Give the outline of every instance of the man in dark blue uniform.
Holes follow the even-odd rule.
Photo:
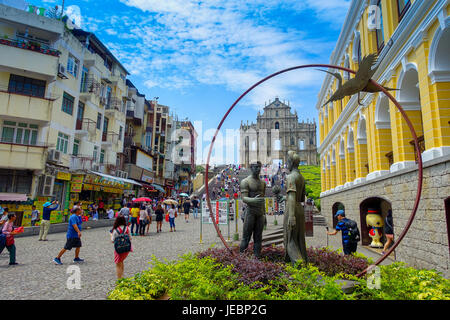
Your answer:
[[[336,235],[338,231],[342,231],[342,236],[343,250],[345,255],[348,255],[352,253],[356,252],[357,246],[357,242],[354,242],[350,241],[349,234],[349,230],[347,224],[349,220],[345,217],[345,213],[344,210],[338,210],[335,216],[338,220],[336,227],[334,232],[327,232],[328,235]]]

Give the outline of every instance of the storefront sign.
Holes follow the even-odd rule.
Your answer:
[[[80,184],[83,183],[84,177],[83,175],[72,175],[72,183],[76,183]]]
[[[82,183],[73,183],[72,181],[71,188],[71,192],[74,193],[80,193],[82,190],[82,185],[83,187]]]
[[[148,176],[144,174],[142,174],[141,181],[143,181],[149,183],[153,183],[153,179],[154,181],[153,177]]]
[[[57,174],[56,179],[61,180],[70,181],[71,179],[71,174],[69,173],[59,171],[58,173],[57,171]]]

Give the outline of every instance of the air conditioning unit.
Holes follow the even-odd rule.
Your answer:
[[[67,75],[65,66],[61,64],[58,64],[58,75],[59,77],[64,79],[68,79],[68,76]]]
[[[60,151],[53,149],[49,151],[48,160],[48,161],[52,162],[56,162],[57,163],[61,162],[61,151]]]
[[[54,181],[55,177],[50,175],[45,175],[41,177],[42,179],[42,184],[41,195],[44,196],[52,196],[53,194]]]

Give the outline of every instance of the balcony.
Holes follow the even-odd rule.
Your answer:
[[[91,119],[85,118],[81,119],[77,119],[76,122],[76,128],[75,135],[80,136],[91,135],[95,135],[96,133],[97,128],[96,127],[97,125],[95,121]]]
[[[122,114],[124,116],[123,108],[123,104],[121,99],[114,97],[110,99],[110,101],[105,106],[105,115],[110,116],[117,118],[120,118]]]
[[[44,143],[40,142],[33,144],[18,144],[4,141],[0,140],[0,167],[10,169],[21,170],[25,169],[32,170],[45,170],[46,155],[46,151],[49,146]]]
[[[79,155],[73,155],[71,156],[70,165],[70,169],[73,170],[93,170],[93,164],[96,164],[92,155],[83,155],[77,154]]]
[[[102,146],[110,147],[113,145],[118,144],[119,138],[119,134],[118,134],[114,132],[103,132],[102,137]]]
[[[0,87],[0,114],[18,118],[23,118],[36,120],[45,123],[49,123],[51,116],[51,110],[53,105],[53,101],[56,100],[56,97],[51,97],[47,98],[43,97],[39,97],[18,93],[8,92],[7,88]]]
[[[0,65],[5,67],[12,68],[23,71],[24,70],[36,73],[50,77],[56,76],[56,73],[58,65],[58,60],[60,52],[52,48],[36,42],[27,42],[18,40],[0,39],[1,50],[0,51]],[[10,58],[14,56],[14,60]]]
[[[100,82],[99,82],[93,77],[88,77],[81,83],[80,92],[80,99],[85,102],[89,101],[93,101],[94,98],[99,96],[100,94],[100,86],[101,88]]]

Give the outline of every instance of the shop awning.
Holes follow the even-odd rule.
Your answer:
[[[143,185],[133,180],[121,178],[118,177],[105,174],[93,171],[89,171],[92,173],[106,178],[120,182],[123,182],[133,184],[140,186],[142,186]]]
[[[163,187],[157,184],[152,184],[150,185],[159,191],[163,193],[165,193],[165,191]]]
[[[10,193],[0,193],[0,201],[27,201],[28,199],[27,195],[26,194]]]

